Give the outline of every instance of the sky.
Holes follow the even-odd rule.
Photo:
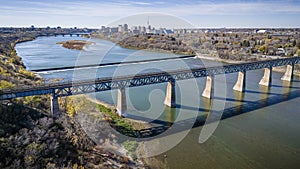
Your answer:
[[[150,24],[156,27],[179,28],[251,28],[300,28],[300,0],[240,0],[191,0],[187,1],[179,0],[143,0],[139,1],[129,0],[107,0],[103,1],[93,0],[17,0],[10,1],[6,0],[0,0],[0,27],[28,27],[32,25],[36,27],[47,27],[45,26],[55,27],[59,26],[64,27],[77,27],[100,28],[102,25],[107,26],[114,26],[120,24],[129,23],[129,26],[138,25],[146,25],[149,17]]]

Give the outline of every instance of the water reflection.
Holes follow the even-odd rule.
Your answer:
[[[287,100],[289,98],[290,94],[292,87],[291,89],[292,85],[293,82],[287,81],[282,81],[283,91],[284,95],[283,93],[282,99],[284,100]]]
[[[176,110],[175,108],[171,108],[167,106],[165,108],[165,113],[164,111],[165,115],[166,119],[165,117],[165,123],[166,127],[171,127],[172,125],[175,121],[177,116],[176,115]]]
[[[236,111],[238,112],[242,111],[244,99],[245,97],[245,92],[243,92],[233,91],[235,99],[234,104],[236,107]]]
[[[268,103],[268,99],[270,92],[270,88],[269,86],[265,86],[261,85],[259,86],[260,94],[260,98],[261,98],[260,102],[260,106],[262,107],[266,107],[268,105],[267,101]]]
[[[212,99],[204,98],[204,96],[202,100],[204,107],[204,114],[207,118],[210,114],[212,109]]]

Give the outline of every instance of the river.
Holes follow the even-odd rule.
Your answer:
[[[196,126],[190,130],[179,144],[157,156],[167,168],[175,169],[190,168],[297,168],[300,164],[300,115],[299,111],[300,95],[300,80],[297,76],[291,84],[279,80],[283,74],[274,72],[271,88],[260,87],[258,83],[263,75],[263,70],[247,71],[246,92],[241,94],[232,90],[237,78],[237,73],[217,76],[215,84],[216,94],[214,99],[210,101],[200,97],[205,85],[205,77],[194,80],[179,81],[176,85],[176,96],[178,107],[173,109],[165,108],[163,102],[167,84],[161,84],[127,89],[128,115],[142,119],[156,124],[173,121],[177,118],[184,122],[195,117],[201,117],[209,112],[220,111],[232,117],[222,120],[210,138],[203,143],[199,143],[199,135],[203,128],[202,126]],[[177,57],[180,55],[125,49],[108,41],[96,39],[90,39],[97,44],[86,47],[86,51],[79,51],[66,49],[55,43],[63,41],[76,39],[80,40],[85,39],[80,37],[40,37],[32,41],[16,44],[17,54],[22,57],[24,63],[29,70],[59,67],[103,63]],[[100,77],[104,77],[134,74],[141,72],[170,71],[180,68],[191,68],[218,65],[223,65],[221,63],[190,58],[138,64],[117,66],[107,66],[98,68],[45,72],[38,73],[45,79],[58,78],[63,78],[64,80],[93,79]],[[117,91],[108,91],[95,94],[97,98],[111,104],[115,104]],[[240,114],[235,117],[231,114]]]

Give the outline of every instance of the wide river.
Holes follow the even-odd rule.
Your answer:
[[[165,122],[182,121],[187,128],[187,135],[175,146],[169,150],[157,156],[162,162],[166,168],[176,169],[191,168],[283,168],[299,168],[300,164],[300,81],[298,77],[290,84],[280,80],[282,73],[273,73],[272,86],[268,88],[262,87],[258,84],[263,74],[263,70],[247,71],[246,92],[241,94],[232,90],[237,78],[237,73],[215,76],[215,94],[214,99],[210,101],[200,96],[205,86],[205,78],[176,82],[176,102],[178,107],[173,109],[167,108],[163,105],[166,88],[166,84],[151,85],[127,89],[128,116],[145,120],[160,125]],[[18,44],[16,48],[18,55],[22,57],[27,69],[31,70],[69,66],[130,61],[138,61],[151,59],[174,58],[174,60],[119,65],[78,69],[74,71],[70,70],[39,72],[40,76],[48,80],[55,78],[66,80],[93,79],[101,77],[113,77],[144,72],[169,71],[184,68],[207,67],[215,65],[222,65],[222,63],[201,60],[196,58],[182,59],[176,59],[179,55],[128,49],[123,48],[108,41],[96,39],[91,39],[95,44],[89,46],[83,51],[72,50],[66,49],[56,43],[62,41],[77,39],[84,39],[80,37],[59,37],[40,37],[35,40]],[[189,126],[195,117],[201,117],[205,114],[213,114],[217,117],[221,112],[231,117],[220,121],[215,131],[212,128],[208,129],[212,135],[203,143],[199,143],[199,136],[201,131],[208,130],[201,125],[188,130]],[[108,91],[95,94],[102,101],[112,104],[116,103],[117,91]]]

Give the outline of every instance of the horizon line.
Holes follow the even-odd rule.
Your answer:
[[[284,27],[279,27],[275,26],[273,27],[192,27],[194,28],[190,27],[174,28],[167,28],[170,29],[300,29],[300,27],[288,27],[290,26]],[[64,27],[57,25],[59,26],[37,26],[37,27],[33,25],[35,29],[36,28],[45,28],[49,27],[51,28],[55,28],[59,27],[63,29],[74,29],[76,27],[76,29],[101,29],[101,27],[102,26],[96,27],[86,27],[70,26],[62,26]],[[31,28],[31,26],[0,26],[0,28]],[[107,27],[118,27],[116,26],[106,26]],[[138,26],[136,25],[135,25],[133,26]],[[106,25],[101,25],[104,26]]]

